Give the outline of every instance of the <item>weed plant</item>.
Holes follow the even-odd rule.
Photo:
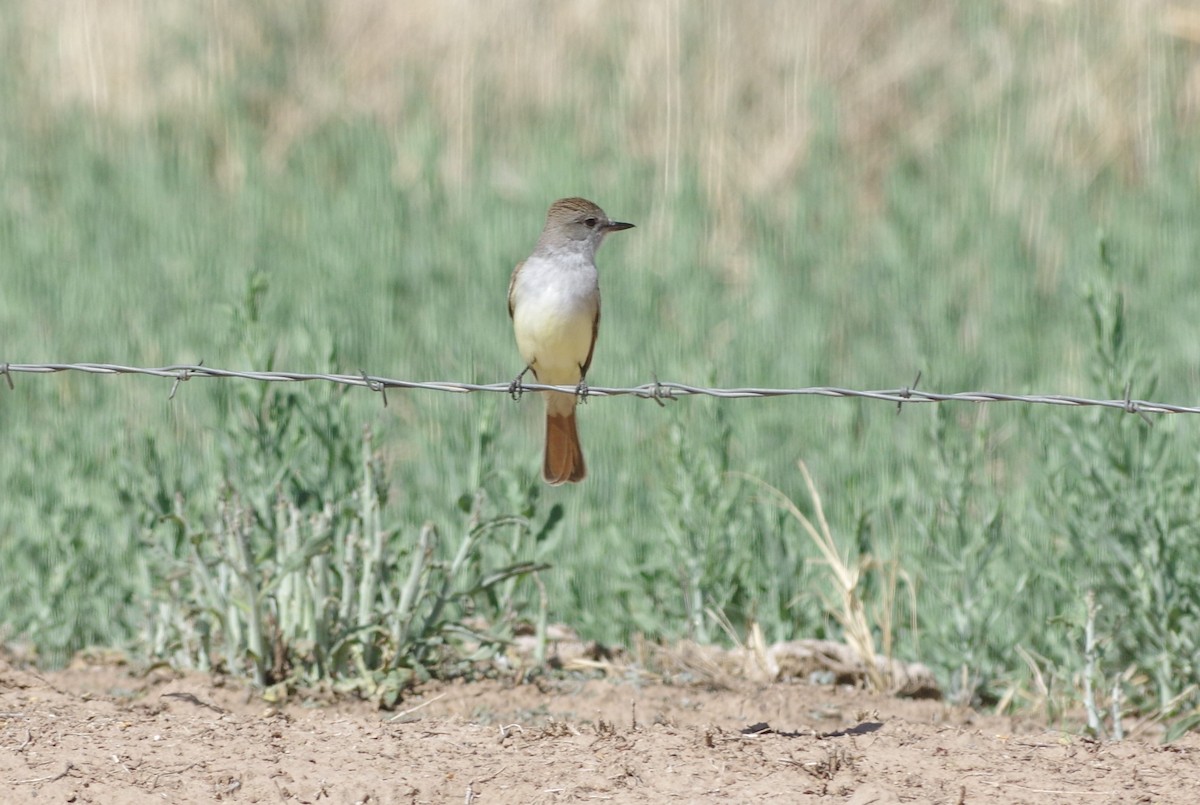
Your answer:
[[[0,37],[0,361],[205,365],[494,382],[520,370],[503,301],[511,266],[531,248],[550,200],[582,193],[639,228],[599,256],[605,309],[590,382],[628,386],[658,377],[706,385],[901,387],[920,374],[922,388],[1195,399],[1200,370],[1195,274],[1200,244],[1194,53],[1174,14],[1156,4],[868,3],[616,7],[601,18],[566,5],[482,8],[466,22],[438,4],[157,4],[134,17],[125,4],[101,4],[83,14],[17,1]],[[1003,709],[1043,708],[1055,718],[1079,701],[1088,654],[1100,707],[1135,724],[1196,722],[1196,426],[1192,418],[1008,405],[904,406],[835,399],[592,401],[579,412],[591,476],[580,488],[539,487],[540,400],[413,392],[378,394],[195,378],[176,389],[150,378],[18,375],[0,399],[0,639],[50,666],[95,643],[248,674],[264,685],[325,678],[386,702],[420,674],[460,672],[501,651],[518,622],[564,621],[596,641],[724,639],[759,628],[767,640],[846,635],[825,553],[761,484],[780,490],[811,523],[818,516],[796,461],[805,461],[876,652],[930,664],[954,700]],[[1092,652],[1084,640],[1088,591],[1095,593]],[[535,13],[546,47],[522,46]]]

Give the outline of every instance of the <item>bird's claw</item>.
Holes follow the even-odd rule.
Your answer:
[[[522,384],[523,377],[529,370],[528,365],[510,384],[508,388],[508,393],[513,401],[519,401],[523,395],[524,391]]]

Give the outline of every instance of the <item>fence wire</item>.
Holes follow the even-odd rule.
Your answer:
[[[869,399],[898,404],[957,402],[987,403],[1008,402],[1039,405],[1104,407],[1139,415],[1148,421],[1147,414],[1200,414],[1200,407],[1133,399],[1127,386],[1123,399],[1095,399],[1071,395],[1051,394],[1022,395],[981,391],[942,393],[918,390],[919,374],[911,387],[877,390],[859,390],[829,386],[787,389],[750,387],[734,388],[709,388],[667,381],[656,381],[632,387],[587,387],[587,397],[634,396],[663,404],[683,397],[700,395],[726,399],[808,396]],[[206,367],[201,364],[144,368],[102,363],[42,364],[0,363],[0,372],[10,389],[14,388],[13,375],[19,373],[39,374],[74,372],[107,375],[123,374],[152,376],[173,380],[169,398],[174,398],[180,383],[196,378],[232,378],[264,382],[326,382],[379,392],[386,406],[388,389],[408,389],[460,393],[486,392],[510,394],[545,390],[575,392],[574,387],[526,383],[499,383],[481,384],[450,381],[409,381],[376,376],[361,372],[357,374],[239,371]]]

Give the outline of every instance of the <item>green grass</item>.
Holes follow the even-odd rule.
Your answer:
[[[520,369],[503,300],[510,269],[533,245],[550,200],[582,193],[638,228],[610,239],[600,254],[605,317],[589,382],[627,386],[657,378],[709,385],[901,387],[920,373],[922,389],[1123,394],[1187,403],[1195,397],[1200,152],[1185,110],[1187,51],[1166,36],[1130,35],[1122,18],[1080,7],[1012,17],[1001,2],[831,20],[786,17],[787,3],[733,20],[717,5],[690,21],[552,19],[551,69],[506,47],[517,22],[454,33],[441,51],[399,48],[391,72],[342,62],[335,7],[316,3],[292,24],[267,2],[246,12],[259,37],[236,38],[217,21],[152,37],[148,59],[206,79],[196,101],[180,102],[152,76],[83,103],[69,76],[38,68],[43,54],[9,47],[0,130],[0,361],[188,363],[235,369],[359,372],[415,380],[507,381]],[[646,635],[723,640],[716,611],[742,630],[757,621],[771,640],[839,633],[808,538],[745,475],[807,501],[796,460],[808,463],[848,557],[870,556],[904,573],[899,595],[872,573],[862,581],[868,612],[892,612],[894,653],[931,664],[954,696],[983,703],[1034,694],[1027,653],[1063,703],[1080,688],[1084,593],[1097,591],[1103,672],[1128,676],[1131,706],[1182,717],[1198,702],[1196,643],[1195,424],[1187,417],[1144,423],[1111,411],[964,405],[906,407],[824,398],[653,403],[623,398],[590,401],[580,413],[591,478],[577,489],[539,486],[540,401],[416,392],[340,393],[318,384],[268,392],[241,381],[190,380],[169,402],[170,381],[69,374],[15,377],[16,390],[0,389],[0,603],[4,639],[30,643],[51,664],[94,642],[197,657],[150,628],[187,617],[160,609],[189,568],[234,564],[220,502],[257,496],[258,524],[247,537],[264,558],[283,538],[268,514],[278,498],[309,516],[333,504],[343,531],[310,539],[331,558],[361,517],[362,429],[373,432],[371,465],[389,492],[378,513],[387,562],[375,569],[398,596],[424,524],[440,528],[439,561],[451,563],[471,518],[521,518],[534,534],[559,506],[563,518],[538,541],[470,542],[475,577],[543,561],[548,617],[605,642]],[[503,635],[519,618],[537,619],[541,593],[528,572],[452,594],[421,641],[478,613]],[[1105,68],[1114,48],[1143,80],[1144,94]],[[231,66],[205,67],[205,45],[219,42],[237,54]],[[381,638],[367,647],[382,668],[404,649]],[[431,569],[420,606],[433,606],[444,565]],[[919,50],[904,41],[924,24],[939,47]],[[434,655],[417,640],[405,663],[423,668]],[[185,513],[193,543],[160,517]],[[381,596],[380,623],[401,623]]]

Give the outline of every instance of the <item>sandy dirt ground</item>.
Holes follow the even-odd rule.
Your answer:
[[[535,682],[446,683],[424,687],[403,701],[398,717],[361,702],[269,704],[243,686],[216,677],[93,663],[54,673],[20,669],[0,659],[0,803],[497,803],[614,802],[1065,803],[1200,803],[1200,739],[1193,735],[1168,746],[1149,740],[1099,742],[1034,723],[982,716],[938,703],[870,695],[850,688],[806,683],[673,685],[650,681],[545,677]]]

